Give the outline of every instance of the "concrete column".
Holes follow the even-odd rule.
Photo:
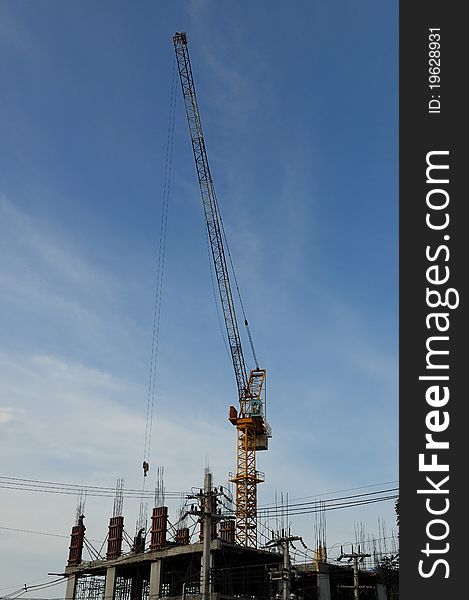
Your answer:
[[[377,600],[387,600],[387,593],[386,586],[382,584],[377,584],[376,588],[377,594]]]
[[[317,584],[318,588],[318,596],[319,600],[331,600],[330,583],[329,568],[327,564],[321,563],[318,562]]]
[[[116,571],[116,567],[108,567],[106,571],[105,584],[104,600],[113,600],[114,596],[115,589]]]
[[[67,584],[66,589],[65,596],[65,600],[74,600],[75,589],[76,585],[76,575],[74,574],[68,576]]]
[[[161,581],[161,559],[151,563],[150,572],[149,600],[155,600],[160,597]]]

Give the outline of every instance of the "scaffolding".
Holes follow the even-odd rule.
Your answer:
[[[105,590],[105,575],[91,575],[83,574],[77,577],[74,594],[74,600],[104,600]]]
[[[136,567],[127,566],[119,569],[116,575],[114,596],[114,600],[148,600],[149,596],[150,578],[150,568],[146,565],[139,565]]]

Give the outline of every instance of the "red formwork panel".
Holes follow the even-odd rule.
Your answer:
[[[68,565],[79,565],[82,561],[82,554],[84,542],[84,537],[86,529],[83,522],[83,516],[80,516],[77,526],[72,527],[71,536],[71,541],[69,549]]]
[[[122,552],[123,529],[124,527],[124,516],[116,516],[111,518],[109,524],[108,543],[106,556],[108,560],[117,558],[121,556]]]
[[[185,527],[186,528],[181,528],[177,530],[176,535],[176,543],[180,545],[188,545],[189,543],[189,528]]]
[[[161,507],[154,507],[152,514],[152,524],[151,533],[150,550],[157,550],[166,546],[168,514],[168,507],[163,506]]]

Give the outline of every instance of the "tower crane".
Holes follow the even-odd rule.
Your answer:
[[[264,480],[264,475],[256,470],[256,451],[268,450],[268,440],[271,436],[271,429],[267,422],[265,412],[265,388],[266,370],[257,366],[248,372],[246,366],[237,321],[223,241],[223,233],[216,195],[210,170],[192,73],[186,34],[176,32],[173,38],[174,47],[200,191],[214,268],[236,382],[238,395],[238,407],[229,406],[229,420],[237,429],[237,470],[230,480],[236,484],[236,542],[247,547],[257,547],[257,530],[256,526],[257,506],[257,485]]]

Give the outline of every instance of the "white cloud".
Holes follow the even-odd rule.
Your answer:
[[[68,241],[51,228],[50,222],[47,224],[24,213],[4,196],[0,196],[0,222],[4,249],[7,253],[8,260],[3,262],[5,271],[10,267],[9,271],[10,275],[15,275],[15,280],[21,280],[21,275],[27,275],[29,279],[35,272],[40,271],[41,278],[47,273],[47,280],[59,279],[86,289],[92,287],[95,292],[108,290],[109,295],[116,283],[110,280],[109,275],[99,271],[87,261],[82,258]],[[40,279],[36,274],[35,280]]]
[[[0,405],[0,427],[1,427],[15,420],[15,411],[12,407],[6,406],[1,407]]]
[[[0,407],[15,406],[14,410],[3,408],[0,414],[12,415],[7,433],[0,438],[0,453],[3,458],[3,475],[53,481],[113,487],[116,477],[126,476],[126,487],[139,489],[141,482],[141,462],[145,424],[146,395],[143,387],[90,366],[66,360],[58,356],[38,355],[16,357],[0,355]],[[177,395],[165,398],[155,414],[148,486],[153,484],[157,465],[164,465],[166,490],[175,491],[201,485],[204,463],[208,460],[217,484],[225,484],[228,470],[234,470],[235,438],[231,426],[221,427],[210,415],[196,419],[186,406],[180,406]],[[311,461],[306,472],[302,461],[293,461],[288,449],[295,433],[275,432],[270,453],[259,455],[259,468],[267,472],[267,482],[260,488],[260,503],[272,502],[274,491],[289,492],[290,498],[340,488],[342,483],[332,477],[323,478],[322,466]],[[67,535],[73,523],[75,497],[3,490],[1,525]],[[42,577],[48,572],[62,568],[66,560],[68,540],[10,532],[9,543],[0,549],[0,561],[7,559],[2,553],[20,552],[27,564],[30,579]],[[85,512],[88,536],[92,539],[104,539],[113,499],[88,496]],[[126,500],[124,508],[127,530],[132,533],[138,510],[138,501]],[[313,516],[296,518],[293,526],[302,529],[307,541]],[[18,583],[19,570],[14,570],[5,585]],[[333,515],[332,519],[346,531],[342,515]],[[295,453],[301,444],[311,444],[311,439],[303,440],[295,438]],[[179,502],[173,501],[170,506],[174,518]],[[194,406],[200,401],[194,393]],[[349,529],[353,526],[347,514]],[[330,527],[335,538],[339,534]]]
[[[0,397],[2,433],[0,444],[3,476],[113,487],[117,476],[126,476],[126,486],[138,489],[141,485],[141,463],[145,425],[145,392],[141,387],[97,369],[54,356],[41,355],[14,357],[0,354]],[[201,484],[205,457],[209,453],[211,466],[220,478],[232,458],[232,448],[223,445],[223,433],[208,420],[195,422],[191,415],[184,415],[174,400],[170,403],[169,416],[159,410],[155,416],[148,486],[153,484],[157,464],[165,466],[166,488],[174,491]],[[73,524],[75,497],[23,492],[3,489],[0,526],[63,534],[67,534]],[[28,564],[28,581],[65,565],[68,540],[8,532],[9,543],[0,548],[0,562],[21,548],[22,562]],[[91,539],[104,539],[113,499],[89,496],[86,510],[88,534]],[[137,501],[128,501],[124,510],[128,529],[131,533],[138,510]],[[13,585],[19,581],[20,569],[13,569],[4,585]],[[217,452],[209,452],[216,446]]]

